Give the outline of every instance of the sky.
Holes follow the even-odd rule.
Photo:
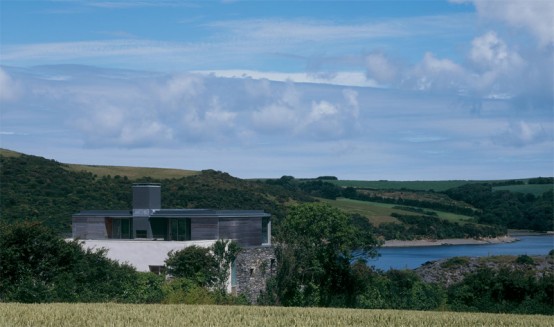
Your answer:
[[[241,178],[276,178],[286,175],[302,178],[332,175],[340,179],[381,180],[507,179],[554,175],[554,2],[545,0],[355,1],[24,1],[0,0],[0,147],[67,163],[220,170]]]

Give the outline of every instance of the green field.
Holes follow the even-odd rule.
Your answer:
[[[300,308],[236,306],[182,305],[153,305],[104,303],[98,304],[36,304],[0,303],[0,326],[20,327],[25,326],[61,327],[88,326],[167,326],[223,326],[227,327],[272,326],[312,326],[316,327],[369,326],[527,326],[554,326],[554,322],[550,316],[474,313],[434,312],[390,310],[376,310],[321,308]]]
[[[437,191],[444,191],[448,189],[464,185],[470,183],[481,183],[485,181],[450,180],[444,181],[370,181],[348,180],[328,180],[334,184],[343,187],[368,188],[373,189],[397,189],[395,190],[404,189],[426,191],[432,190]]]
[[[118,175],[123,177],[124,175],[131,180],[135,180],[146,177],[150,177],[156,179],[164,179],[179,178],[199,174],[199,171],[185,170],[178,169],[158,168],[138,167],[116,166],[101,166],[91,165],[65,164],[67,170],[76,172],[83,171],[89,172],[100,177],[109,175],[114,176]]]
[[[521,185],[497,186],[492,189],[496,191],[499,190],[505,190],[513,192],[530,193],[536,196],[539,196],[548,191],[553,189],[554,185],[550,184],[525,184]]]
[[[393,213],[417,215],[417,213],[394,208],[397,204],[390,204],[355,200],[343,198],[337,198],[336,200],[322,199],[318,199],[321,201],[327,203],[344,211],[350,213],[356,213],[367,217],[375,226],[385,222],[398,222],[398,220],[390,215]],[[474,221],[473,217],[429,209],[424,209],[427,211],[432,211],[436,213],[439,218],[454,222],[461,222]]]

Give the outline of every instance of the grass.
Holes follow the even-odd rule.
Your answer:
[[[554,184],[524,184],[522,185],[515,185],[501,186],[493,187],[493,190],[497,191],[498,190],[507,190],[513,192],[530,193],[535,196],[539,196],[548,191],[554,188]]]
[[[329,182],[342,187],[349,187],[377,189],[397,189],[395,190],[404,189],[426,191],[433,190],[438,192],[440,191],[444,191],[451,188],[461,186],[470,183],[482,183],[483,181],[452,180],[440,181],[368,181],[346,180],[331,180]]]
[[[150,177],[156,179],[163,179],[180,178],[198,174],[198,171],[177,169],[157,168],[139,167],[117,166],[104,166],[90,165],[69,164],[65,165],[67,170],[76,172],[83,171],[89,172],[100,177],[111,175],[112,176],[125,176],[131,180],[135,180],[146,177]]]
[[[9,157],[18,157],[22,155],[21,153],[14,151],[6,149],[0,148],[0,156]]]
[[[336,200],[320,199],[319,200],[349,213],[356,213],[368,218],[370,222],[377,226],[382,223],[389,222],[398,222],[398,220],[390,215],[393,213],[417,215],[417,213],[394,208],[397,204],[392,204],[355,200],[343,198],[337,198]],[[425,209],[425,211],[432,211],[437,213],[437,217],[446,220],[453,222],[463,222],[474,221],[473,217],[462,215],[429,209]]]
[[[523,315],[476,313],[436,312],[387,310],[343,309],[331,308],[295,308],[244,306],[175,305],[116,304],[112,303],[86,304],[36,304],[0,303],[0,326],[20,327],[25,326],[65,327],[82,326],[167,326],[223,326],[227,327],[272,326],[310,326],[319,327],[334,326],[338,327],[347,326],[446,326],[553,326],[552,317],[539,315]]]

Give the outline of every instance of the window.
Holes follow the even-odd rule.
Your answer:
[[[170,219],[170,239],[176,241],[186,241],[191,239],[191,224],[190,219],[186,218],[181,219]]]
[[[108,238],[113,239],[131,239],[132,237],[131,232],[132,228],[132,224],[131,219],[125,218],[127,219],[113,218],[106,218],[106,226]]]
[[[269,217],[266,217],[262,218],[262,230],[261,232],[262,244],[268,244],[269,242],[269,234],[268,232],[269,220],[270,222]]]

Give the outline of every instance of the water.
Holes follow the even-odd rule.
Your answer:
[[[512,243],[493,244],[481,245],[460,245],[417,247],[393,248],[383,248],[378,251],[382,255],[376,259],[372,259],[368,260],[368,265],[384,270],[395,269],[414,269],[429,261],[433,261],[446,258],[458,256],[481,257],[499,255],[546,255],[550,250],[554,249],[554,235],[546,236],[516,236],[519,241]]]

